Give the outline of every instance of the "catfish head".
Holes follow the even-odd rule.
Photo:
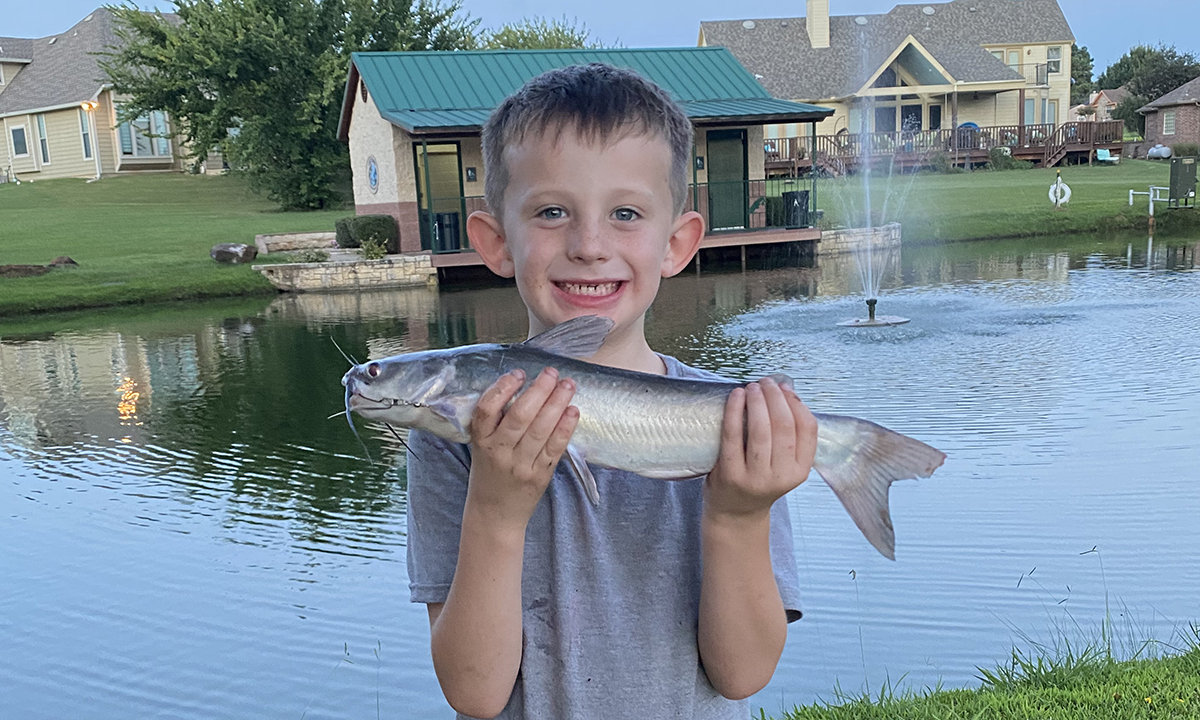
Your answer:
[[[462,369],[470,363],[470,350],[478,351],[480,345],[467,348],[409,353],[355,365],[341,378],[346,390],[346,410],[356,412],[362,417],[408,428],[422,429],[453,442],[470,443],[468,429],[469,419],[483,389],[474,373]]]

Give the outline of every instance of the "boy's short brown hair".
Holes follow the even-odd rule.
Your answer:
[[[675,212],[682,212],[687,192],[687,177],[694,134],[691,124],[678,104],[660,87],[631,70],[600,63],[591,63],[550,70],[532,79],[502,102],[492,113],[481,132],[485,169],[485,197],[491,212],[499,218],[503,196],[510,178],[502,156],[506,147],[519,144],[529,135],[567,129],[603,143],[627,133],[659,135],[668,143],[671,153],[670,183]]]

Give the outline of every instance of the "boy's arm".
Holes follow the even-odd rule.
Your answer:
[[[757,692],[769,682],[781,655],[787,635],[785,611],[775,579],[770,553],[770,510],[775,501],[807,479],[815,452],[817,423],[811,413],[793,393],[766,379],[732,392],[725,411],[719,460],[705,484],[702,523],[702,578],[698,634],[699,652],[710,682],[725,698],[740,699]]]
[[[495,717],[506,707],[516,679],[522,655],[521,578],[526,527],[578,422],[578,410],[568,405],[575,390],[571,380],[559,380],[555,371],[548,368],[505,410],[525,379],[519,371],[505,375],[483,394],[471,421],[472,459],[455,574],[445,603],[429,606],[432,660],[447,702],[461,714],[482,718]]]

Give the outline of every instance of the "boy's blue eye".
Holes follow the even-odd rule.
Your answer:
[[[551,207],[543,210],[538,214],[545,219],[555,220],[556,219],[561,219],[565,214],[562,208],[556,207]]]
[[[639,217],[639,214],[634,210],[627,208],[620,208],[614,212],[614,216],[620,221],[631,221]]]

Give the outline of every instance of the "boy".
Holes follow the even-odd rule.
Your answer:
[[[505,374],[483,395],[471,422],[472,446],[460,446],[416,431],[410,435],[408,557],[412,601],[428,604],[434,665],[446,699],[462,716],[520,718],[748,718],[747,697],[768,683],[784,647],[786,623],[799,617],[798,592],[785,494],[807,478],[816,446],[816,421],[795,395],[767,379],[733,392],[726,408],[718,466],[705,478],[668,483],[593,466],[602,501],[593,507],[560,460],[578,419],[571,380],[547,369],[520,393],[525,377]],[[704,234],[703,218],[684,208],[693,131],[679,107],[658,87],[627,70],[588,64],[552,71],[530,81],[495,110],[483,131],[488,214],[476,211],[466,222],[471,244],[494,273],[515,278],[534,335],[572,317],[597,313],[615,323],[593,363],[679,377],[712,377],[650,350],[642,328],[662,277],[674,276],[692,259]]]

